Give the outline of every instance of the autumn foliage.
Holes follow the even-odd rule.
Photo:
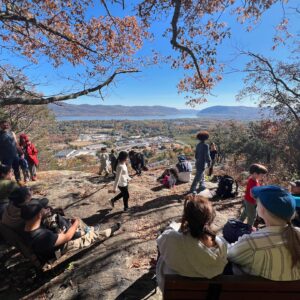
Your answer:
[[[200,103],[204,101],[216,83],[222,79],[222,71],[224,66],[218,62],[218,48],[224,39],[231,36],[230,26],[223,21],[223,15],[230,16],[238,22],[247,30],[251,30],[251,25],[257,23],[265,12],[275,4],[281,2],[283,6],[289,1],[273,0],[252,0],[248,1],[236,0],[147,0],[132,2],[117,1],[69,0],[62,1],[50,0],[31,1],[9,0],[0,0],[0,42],[5,55],[9,57],[20,55],[33,63],[39,64],[46,58],[56,68],[65,64],[71,64],[74,68],[78,67],[80,71],[75,78],[67,78],[79,83],[76,92],[70,92],[68,87],[54,96],[40,95],[35,97],[13,96],[0,99],[0,104],[41,104],[77,98],[91,93],[98,92],[115,80],[119,74],[134,72],[143,67],[145,60],[141,60],[136,54],[143,44],[144,39],[151,37],[151,25],[164,19],[171,21],[158,24],[165,26],[163,37],[169,39],[171,47],[175,50],[175,54],[167,57],[172,67],[183,69],[184,75],[178,85],[179,91],[185,93],[190,104]],[[2,66],[0,70],[0,88],[11,81]],[[277,30],[286,30],[288,22],[286,18],[277,26]],[[111,12],[112,8],[119,11],[116,16]],[[280,40],[279,35],[274,38],[277,45]],[[155,56],[150,62],[157,61]],[[152,36],[158,40],[161,36]],[[126,13],[122,12],[125,7]]]

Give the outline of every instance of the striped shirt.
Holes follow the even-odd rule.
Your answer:
[[[260,276],[271,280],[280,281],[291,281],[300,279],[300,270],[299,266],[292,269],[292,263],[291,256],[283,241],[282,234],[285,227],[279,226],[269,226],[258,231],[247,235],[243,235],[236,243],[229,246],[228,251],[228,260],[237,265],[243,272],[251,275]]]

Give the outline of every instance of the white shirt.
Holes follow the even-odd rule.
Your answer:
[[[117,166],[116,171],[116,176],[114,184],[114,188],[115,190],[118,186],[123,187],[128,185],[128,181],[132,180],[131,179],[128,174],[128,170],[126,164],[124,163],[120,164],[120,162]]]
[[[185,183],[190,182],[191,178],[191,173],[193,172],[178,172],[178,179],[180,182],[184,182]]]
[[[183,276],[205,278],[212,278],[222,273],[227,263],[227,243],[217,236],[216,239],[217,247],[208,248],[200,241],[192,237],[189,233],[184,234],[173,229],[167,229],[157,238],[157,243],[160,254],[156,269],[157,281],[161,290],[163,290],[164,280],[164,274],[178,274]]]
[[[287,227],[277,226],[269,226],[258,231],[247,235],[243,235],[236,243],[229,246],[228,253],[228,260],[239,266],[243,272],[251,275],[260,276],[271,280],[282,281],[300,280],[300,270],[299,266],[292,269],[291,255],[285,245],[282,236],[282,231]]]

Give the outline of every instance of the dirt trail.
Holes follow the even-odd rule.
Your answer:
[[[122,223],[121,230],[114,236],[91,250],[82,257],[72,263],[58,275],[52,277],[52,281],[45,286],[33,279],[27,284],[27,280],[31,279],[27,273],[32,271],[15,265],[5,279],[12,288],[3,292],[0,297],[4,299],[17,299],[22,295],[33,293],[31,299],[143,299],[154,293],[155,283],[153,278],[156,255],[156,242],[157,232],[173,220],[180,219],[182,208],[183,193],[188,190],[189,184],[177,185],[176,190],[172,191],[160,187],[156,180],[162,170],[151,170],[138,177],[134,177],[129,186],[131,196],[129,204],[131,208],[129,212],[122,212],[122,201],[117,202],[112,211],[108,200],[113,196],[107,192],[112,186],[112,181],[94,174],[70,171],[52,171],[39,173],[39,181],[31,185],[35,195],[49,198],[51,206],[64,208],[67,215],[80,217],[89,225],[101,223],[104,229],[117,221]],[[215,226],[219,230],[229,217],[235,217],[241,205],[239,199],[214,202],[217,212]],[[14,274],[26,277],[25,283],[21,279],[12,281],[7,279]],[[160,299],[160,294],[151,295],[149,299]],[[212,189],[216,185],[208,183],[208,187]]]

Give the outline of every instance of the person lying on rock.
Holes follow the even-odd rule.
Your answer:
[[[215,217],[215,212],[210,202],[206,199],[200,196],[188,195],[185,199],[182,219],[181,224],[177,223],[173,223],[157,238],[157,243],[160,256],[156,267],[156,271],[158,286],[163,290],[165,274],[177,274],[189,277],[212,278],[222,273],[227,263],[227,243],[221,238],[217,236],[211,228],[213,222]]]
[[[34,252],[40,260],[42,262],[46,262],[55,259],[64,254],[68,251],[80,249],[88,246],[98,240],[104,240],[112,236],[114,232],[120,228],[120,223],[116,223],[111,227],[104,230],[100,230],[100,226],[90,227],[85,224],[78,218],[74,218],[70,227],[66,232],[56,233],[41,226],[43,217],[47,212],[47,207],[39,201],[31,201],[21,207],[21,216],[25,221],[24,237],[27,244],[31,246]],[[79,228],[82,232],[82,236],[76,239],[72,239]]]

